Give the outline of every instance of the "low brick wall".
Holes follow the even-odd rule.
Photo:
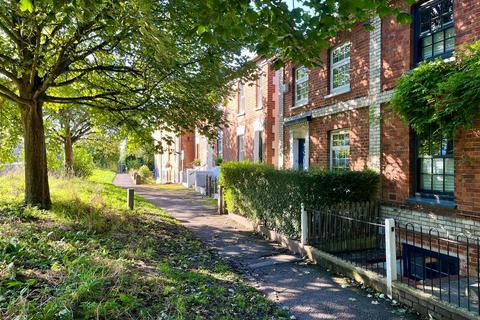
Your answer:
[[[237,214],[229,213],[231,219],[253,231],[258,232],[268,239],[276,242],[287,248],[292,252],[308,258],[317,264],[334,272],[343,274],[359,282],[367,285],[380,292],[386,293],[386,280],[381,276],[373,272],[365,270],[337,257],[307,245],[302,245],[299,241],[290,239],[279,233]],[[431,295],[415,289],[401,282],[395,281],[393,284],[393,298],[402,304],[411,308],[423,315],[435,319],[444,319],[467,320],[479,319],[478,316],[465,310],[439,300]]]

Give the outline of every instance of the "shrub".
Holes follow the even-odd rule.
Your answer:
[[[141,161],[141,159],[136,158],[134,159],[129,159],[126,161],[126,165],[128,169],[129,170],[134,169],[138,169],[143,165],[143,161]]]
[[[216,166],[220,166],[222,164],[223,160],[221,157],[216,157],[214,160],[214,165]]]
[[[143,165],[143,166],[139,168],[138,173],[144,182],[152,178],[152,175],[150,170],[148,166],[147,165]]]
[[[379,175],[375,172],[370,170],[358,171],[345,171],[335,172],[316,170],[307,171],[277,170],[266,164],[243,162],[223,162],[221,168],[220,183],[224,186],[227,209],[232,212],[236,212],[249,218],[266,224],[269,228],[277,230],[290,237],[298,239],[300,235],[300,207],[302,202],[307,207],[317,208],[343,202],[351,202],[368,201],[376,198],[379,182]]]
[[[93,158],[84,148],[76,147],[74,150],[73,168],[75,176],[80,177],[90,177],[93,173],[94,167]]]
[[[200,166],[201,164],[201,163],[200,159],[195,159],[192,161],[192,165],[195,166]]]

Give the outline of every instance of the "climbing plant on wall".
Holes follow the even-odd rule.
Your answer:
[[[436,128],[435,134],[452,138],[458,130],[471,128],[479,117],[480,103],[480,40],[459,49],[453,59],[446,60],[438,59],[433,61],[420,63],[418,67],[401,77],[395,90],[391,102],[393,109],[419,134],[428,133],[431,128]]]

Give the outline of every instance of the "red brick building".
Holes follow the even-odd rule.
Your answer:
[[[233,84],[231,96],[224,108],[226,126],[223,130],[222,145],[220,156],[227,161],[240,161],[245,160],[263,162],[278,166],[280,152],[278,142],[278,138],[281,131],[279,113],[279,80],[280,72],[273,70],[268,60],[257,58],[258,76],[256,80],[243,83],[239,81]]]
[[[388,101],[399,77],[416,66],[419,62],[439,57],[447,59],[462,45],[480,38],[480,24],[476,22],[480,13],[480,0],[457,1],[448,0],[421,1],[406,10],[412,11],[413,23],[409,25],[400,25],[394,18],[374,19],[369,23],[374,27],[370,32],[361,23],[332,39],[330,49],[322,53],[323,66],[312,70],[290,64],[283,67],[283,109],[279,113],[284,130],[279,142],[283,147],[283,167],[288,168],[304,168],[316,167],[332,170],[347,168],[354,170],[369,168],[379,171],[382,177],[381,189],[382,213],[401,221],[414,221],[439,228],[445,231],[470,232],[480,236],[480,120],[476,129],[463,132],[453,140],[434,141],[429,137],[419,137],[389,109]]]

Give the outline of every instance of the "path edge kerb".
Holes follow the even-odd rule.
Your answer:
[[[229,212],[228,217],[246,228],[258,233],[268,239],[277,243],[294,253],[308,258],[315,263],[320,266],[331,271],[342,274],[358,282],[371,287],[380,292],[386,293],[387,288],[386,279],[376,273],[362,269],[349,262],[340,259],[330,254],[308,245],[303,245],[300,241],[291,239],[282,234],[268,228],[247,218],[234,213]],[[394,289],[393,298],[423,315],[432,317],[435,319],[455,319],[476,320],[480,319],[477,315],[439,300],[434,296],[412,288],[398,281],[394,281],[393,284]]]

